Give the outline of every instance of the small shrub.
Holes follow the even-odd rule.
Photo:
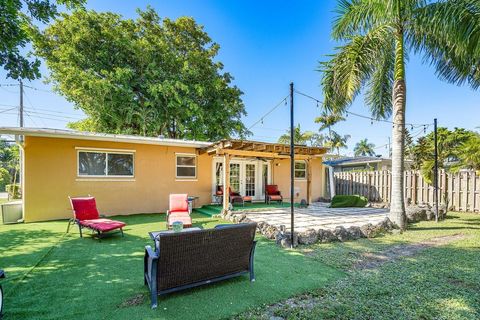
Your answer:
[[[4,168],[0,168],[0,192],[2,192],[6,190],[6,185],[10,183],[11,181],[11,176],[8,170]]]
[[[21,194],[21,189],[19,184],[8,184],[10,185],[6,185],[5,188],[6,192],[8,193],[9,199],[21,199],[22,193]]]
[[[334,208],[353,207],[364,207],[368,204],[368,199],[365,197],[358,195],[335,195],[332,200],[331,205],[330,207]]]

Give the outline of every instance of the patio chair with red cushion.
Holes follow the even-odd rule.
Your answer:
[[[266,185],[266,201],[269,205],[271,203],[269,202],[276,201],[282,203],[283,203],[283,197],[278,189],[278,186],[276,185]]]
[[[100,218],[100,216],[96,206],[96,201],[94,197],[90,196],[86,197],[69,197],[74,217],[75,218],[69,220],[67,231],[68,234],[71,223],[76,224],[79,226],[80,237],[83,237],[82,232],[82,228],[87,228],[95,232],[97,237],[100,238],[109,232],[118,229],[123,237],[123,228],[127,225],[123,222],[104,218]]]
[[[175,222],[182,222],[184,227],[192,227],[192,219],[189,212],[188,205],[188,194],[170,194],[169,201],[169,209],[167,212],[167,225],[169,229],[172,228],[172,224]]]
[[[244,204],[244,197],[241,196],[240,193],[232,191],[231,187],[229,187],[229,204],[230,202],[233,206],[234,203],[241,203],[243,206]],[[224,192],[223,186],[217,186],[217,188],[216,195],[218,196],[223,195],[223,190]]]

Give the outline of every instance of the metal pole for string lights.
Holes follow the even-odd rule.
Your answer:
[[[437,120],[435,117],[434,122],[434,184],[435,204],[435,221],[438,222],[438,216],[439,218],[438,209],[439,198],[438,187],[438,148],[437,127]]]
[[[295,155],[294,146],[294,138],[295,134],[294,127],[294,85],[292,81],[290,84],[290,161],[291,159],[290,168],[290,174],[291,178],[290,185],[290,200],[291,222],[291,248],[295,247],[294,246],[294,166],[295,162],[294,159]]]

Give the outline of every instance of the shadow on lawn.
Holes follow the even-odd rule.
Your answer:
[[[21,319],[26,318],[49,319],[67,318],[84,319],[99,318],[132,319],[162,317],[170,319],[189,315],[193,318],[223,318],[264,303],[271,303],[322,285],[341,276],[338,272],[310,259],[307,259],[297,252],[279,249],[273,243],[262,238],[259,239],[255,260],[257,281],[251,284],[247,276],[170,295],[160,299],[158,310],[150,310],[148,291],[143,282],[143,264],[144,246],[152,243],[145,231],[155,231],[157,222],[144,216],[123,217],[129,226],[124,238],[117,236],[105,238],[100,242],[89,237],[78,238],[78,229],[62,237],[62,233],[48,232],[41,230],[28,230],[11,232],[9,238],[16,243],[9,244],[9,251],[13,253],[8,264],[12,268],[18,267],[28,262],[32,266],[41,261],[21,282],[14,281],[6,284],[5,319]],[[32,249],[28,244],[33,241],[50,243],[44,243],[42,255]],[[206,228],[217,224],[217,220],[207,219],[198,219],[198,225]],[[133,297],[140,297],[138,304],[122,306]],[[25,250],[15,251],[15,244],[21,246],[27,244]]]

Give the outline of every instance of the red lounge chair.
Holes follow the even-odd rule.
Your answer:
[[[188,194],[171,194],[169,198],[169,209],[167,212],[167,225],[169,229],[172,228],[172,223],[178,221],[182,222],[184,227],[192,227],[192,220],[188,208]]]
[[[68,234],[71,222],[78,224],[79,227],[80,237],[82,237],[82,229],[87,228],[96,232],[99,238],[106,234],[107,232],[119,229],[123,237],[123,227],[127,225],[123,222],[109,219],[100,218],[96,205],[95,197],[87,196],[89,197],[79,197],[73,198],[69,197],[74,217],[73,219],[70,219],[67,229]]]
[[[240,193],[232,191],[231,187],[229,187],[229,203],[233,204],[232,205],[236,202],[241,203],[243,206],[244,204],[244,197],[241,196]],[[218,186],[217,188],[216,195],[223,195],[223,186]]]
[[[269,205],[271,201],[276,201],[282,203],[283,203],[283,198],[280,191],[278,190],[278,186],[276,185],[266,185],[266,201]]]

